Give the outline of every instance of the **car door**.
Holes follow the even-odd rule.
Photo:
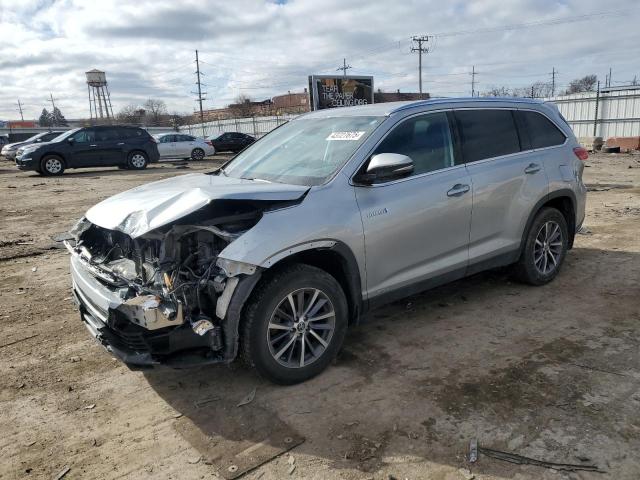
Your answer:
[[[124,140],[117,127],[105,127],[96,129],[95,149],[98,153],[99,157],[99,165],[104,166],[113,166],[123,164]]]
[[[94,128],[85,128],[75,133],[72,137],[69,159],[70,166],[74,168],[78,168],[96,166],[100,166],[100,152],[97,147],[96,140],[96,132]]]
[[[176,149],[178,156],[187,158],[191,156],[191,152],[195,147],[195,138],[188,135],[179,134],[181,135],[176,135],[177,139],[176,145]]]
[[[163,135],[159,138],[158,149],[159,153],[162,158],[171,158],[176,157],[176,152],[174,139],[176,135],[170,134]]]
[[[532,162],[528,153],[522,151],[514,110],[506,108],[480,109],[456,109],[455,116],[461,141],[461,151],[472,182],[473,192],[473,211],[471,224],[469,250],[470,273],[495,265],[506,264],[517,259],[524,225],[536,202],[548,192],[548,182],[542,162]]]
[[[444,111],[417,115],[402,121],[390,131],[372,153],[396,153],[410,156],[414,163],[414,173],[410,176],[399,180],[367,186],[355,186],[356,197],[361,213],[364,231],[368,296],[383,298],[404,296],[435,284],[461,277],[467,267],[469,230],[472,204],[471,181],[464,165],[456,162],[453,137],[448,114]]]

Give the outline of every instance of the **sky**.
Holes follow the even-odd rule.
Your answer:
[[[95,68],[106,71],[114,112],[128,105],[142,105],[147,98],[164,99],[170,112],[189,113],[195,109],[195,49],[199,50],[206,109],[223,107],[242,94],[259,101],[282,93],[303,91],[309,74],[335,74],[346,58],[350,74],[373,75],[376,90],[418,91],[418,55],[411,52],[412,36],[430,35],[423,59],[423,90],[437,96],[469,96],[471,92],[471,69],[475,65],[477,92],[500,86],[519,87],[538,81],[550,81],[552,69],[557,70],[556,83],[561,90],[573,79],[593,73],[603,80],[611,67],[613,86],[640,79],[639,43],[640,3],[635,0],[476,0],[472,1],[440,0],[209,0],[191,1],[139,0],[0,0],[0,120],[19,119],[17,101],[22,102],[25,119],[36,119],[44,107],[51,109],[50,93],[67,119],[89,117],[85,71]]]

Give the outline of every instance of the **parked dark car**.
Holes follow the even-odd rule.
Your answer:
[[[63,133],[65,131],[51,131],[39,133],[21,141],[12,143],[8,143],[8,136],[7,141],[2,147],[2,150],[0,150],[0,154],[7,159],[12,161],[16,158],[18,149],[32,144],[49,142]],[[2,145],[2,140],[0,140],[0,145]]]
[[[21,149],[16,157],[16,166],[21,170],[33,170],[44,175],[61,175],[66,168],[78,168],[108,166],[116,166],[120,168],[143,169],[150,163],[158,162],[159,158],[157,142],[148,132],[141,128],[125,126],[96,126],[73,129],[57,137],[51,142],[31,145]]]
[[[257,140],[253,136],[238,132],[226,132],[215,138],[211,137],[206,138],[210,141],[217,152],[226,151],[239,152]]]

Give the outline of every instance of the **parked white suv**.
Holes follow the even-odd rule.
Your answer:
[[[207,156],[215,155],[216,151],[211,141],[189,135],[173,132],[175,133],[166,133],[154,135],[158,142],[158,149],[161,159],[174,158],[198,160],[202,160]]]
[[[72,231],[76,241],[69,243],[74,294],[87,328],[112,353],[134,367],[231,362],[240,351],[249,364],[274,382],[291,383],[307,380],[327,367],[341,347],[348,326],[373,307],[493,267],[511,265],[517,278],[537,286],[551,281],[558,273],[584,217],[586,189],[582,181],[583,162],[587,155],[554,105],[523,99],[444,99],[325,110],[301,116],[268,134],[214,173],[180,176],[142,186],[108,199],[91,208]]]

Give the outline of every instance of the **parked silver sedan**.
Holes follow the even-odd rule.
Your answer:
[[[211,156],[215,154],[215,149],[210,141],[195,137],[190,135],[177,133],[164,133],[153,136],[158,140],[158,148],[161,158],[176,158],[197,160],[201,160],[206,156]]]

